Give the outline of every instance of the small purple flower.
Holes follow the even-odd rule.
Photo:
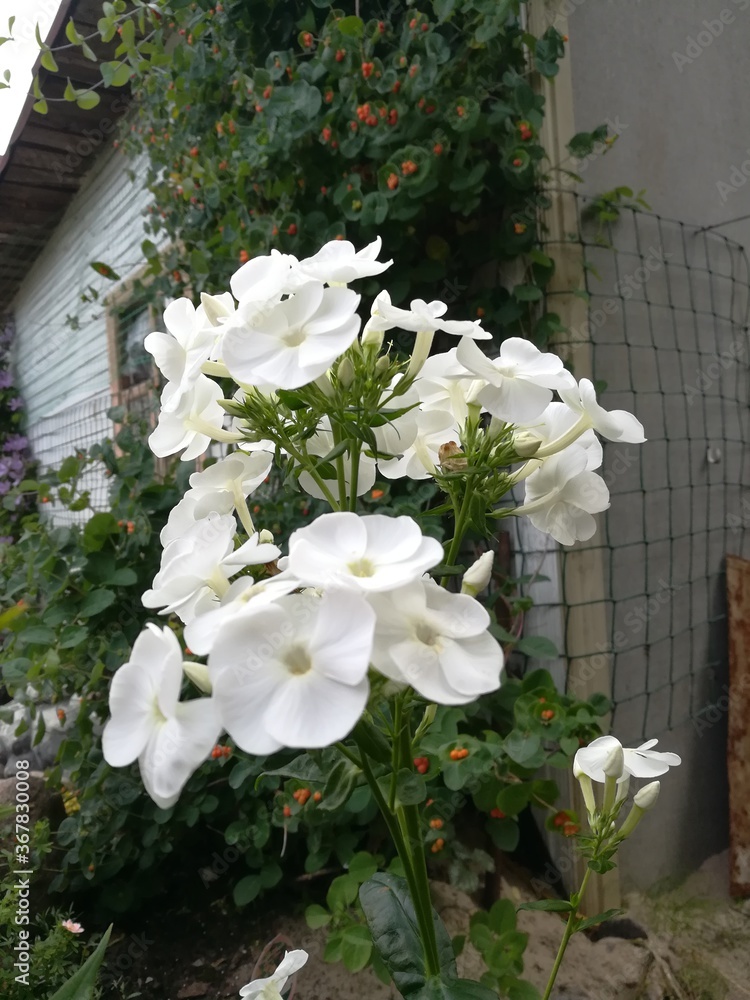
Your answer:
[[[11,387],[13,383],[13,378],[11,372],[8,370],[0,371],[0,389],[6,389]]]
[[[11,468],[9,459],[4,458],[0,460],[0,478],[5,478],[9,473]]]
[[[8,407],[11,411],[15,412],[23,407],[23,400],[19,397],[13,397],[8,403]]]
[[[0,544],[10,544],[14,541],[13,536],[0,536]]]
[[[22,451],[28,446],[28,438],[22,435],[9,435],[3,446],[3,450],[6,452]]]
[[[4,495],[8,493],[11,487],[10,483],[6,481],[0,481],[0,495]]]

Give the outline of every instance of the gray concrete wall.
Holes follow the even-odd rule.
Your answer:
[[[747,556],[750,519],[742,505],[750,484],[748,461],[748,344],[743,328],[747,309],[747,266],[742,251],[713,236],[625,213],[608,235],[616,251],[591,246],[586,252],[599,277],[589,272],[595,376],[606,381],[605,406],[633,409],[645,425],[649,443],[643,448],[608,446],[604,467],[614,497],[602,539],[611,600],[608,609],[613,655],[614,732],[629,746],[653,736],[683,756],[683,766],[663,780],[663,800],[638,839],[623,852],[623,884],[646,885],[697,866],[707,855],[726,847],[728,825],[725,757],[727,668],[723,562],[726,551]],[[610,152],[578,165],[587,194],[595,195],[623,184],[642,190],[654,212],[701,228],[750,213],[750,103],[745,94],[750,67],[750,0],[656,0],[651,4],[624,0],[564,0],[550,7],[550,20],[566,12],[572,62],[575,128],[586,131],[607,120],[620,137]],[[750,219],[716,230],[740,243],[750,239]]]

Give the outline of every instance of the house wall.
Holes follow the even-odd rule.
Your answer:
[[[15,319],[14,363],[17,381],[27,406],[29,436],[36,457],[44,467],[54,464],[72,452],[102,439],[112,431],[106,412],[110,404],[110,378],[103,299],[120,284],[101,277],[89,265],[98,260],[111,266],[124,280],[145,262],[140,247],[144,238],[142,213],[151,197],[141,184],[129,180],[125,156],[109,151],[97,161],[17,293],[12,308]],[[82,296],[91,297],[91,289],[98,291],[98,301],[82,301]],[[76,329],[65,321],[69,316],[77,319]]]
[[[569,35],[575,129],[583,132],[605,121],[621,136],[610,151],[571,167],[583,176],[583,190],[592,196],[621,185],[641,190],[656,214],[694,225],[687,228],[643,220],[641,246],[636,246],[629,212],[606,235],[615,250],[602,250],[587,283],[602,317],[590,326],[595,377],[607,381],[609,405],[635,408],[651,441],[612,478],[613,503],[602,540],[611,589],[608,610],[611,635],[616,637],[612,692],[616,705],[614,731],[629,745],[637,745],[643,735],[659,737],[663,748],[681,753],[684,765],[664,779],[658,812],[623,852],[623,883],[647,885],[690,868],[727,846],[726,725],[727,683],[724,557],[728,551],[749,555],[741,498],[750,485],[747,466],[747,262],[743,251],[697,229],[737,219],[715,232],[744,244],[750,236],[750,188],[750,108],[743,91],[749,68],[750,0],[663,0],[650,4],[621,0],[558,0],[546,4],[546,19]],[[656,255],[626,299],[619,283],[647,259],[653,248]],[[614,469],[616,447],[605,452],[605,469]],[[610,315],[600,309],[608,297],[617,304]],[[715,354],[736,359],[718,367]]]

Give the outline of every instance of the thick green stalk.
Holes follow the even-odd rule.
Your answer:
[[[455,519],[454,534],[446,556],[446,564],[450,566],[454,564],[459,553],[461,544],[466,530],[470,503],[471,483],[471,477],[467,477],[465,488],[464,496],[459,509],[456,512],[454,504]],[[446,587],[450,577],[447,575],[441,579],[441,586]]]
[[[406,811],[407,807],[398,807],[394,813],[386,802],[363,747],[359,746],[362,770],[388,829],[403,865],[408,889],[413,903],[424,954],[426,975],[430,977],[439,975],[440,967],[429,888],[426,877],[426,865],[424,859],[424,845],[417,826],[415,837],[411,820]]]
[[[582,881],[578,894],[572,898],[576,900],[576,904],[570,911],[563,936],[542,1000],[549,1000],[558,973],[561,965],[570,939],[574,931],[577,918],[577,904],[583,896],[591,871],[587,868]]]

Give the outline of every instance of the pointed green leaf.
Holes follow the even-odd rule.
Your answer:
[[[33,110],[41,114],[48,114],[48,105],[46,100],[42,99],[34,103]]]
[[[112,930],[112,925],[109,926],[96,949],[79,970],[52,996],[49,1000],[92,1000],[98,971],[102,963]]]
[[[83,110],[90,110],[97,106],[100,102],[100,96],[95,91],[90,91],[77,98],[76,104]]]
[[[623,914],[625,911],[621,909],[610,909],[591,917],[583,920],[576,925],[575,932],[581,931]]]
[[[566,900],[556,899],[544,899],[536,901],[526,902],[519,905],[518,910],[538,910],[550,912],[570,912],[573,908],[570,902]]]
[[[51,72],[58,72],[58,65],[50,49],[46,47],[41,57],[41,66]]]
[[[35,75],[32,82],[32,88],[33,96],[40,100],[44,97],[41,91],[38,75]]]
[[[77,93],[71,82],[68,77],[65,90],[63,95],[65,100],[71,102],[75,102],[77,99]]]
[[[96,62],[97,60],[97,56],[86,42],[82,40],[81,45],[82,52],[85,57],[91,61]]]
[[[75,45],[81,45],[84,39],[77,30],[73,21],[71,18],[66,26],[66,31],[65,31],[68,41]]]

